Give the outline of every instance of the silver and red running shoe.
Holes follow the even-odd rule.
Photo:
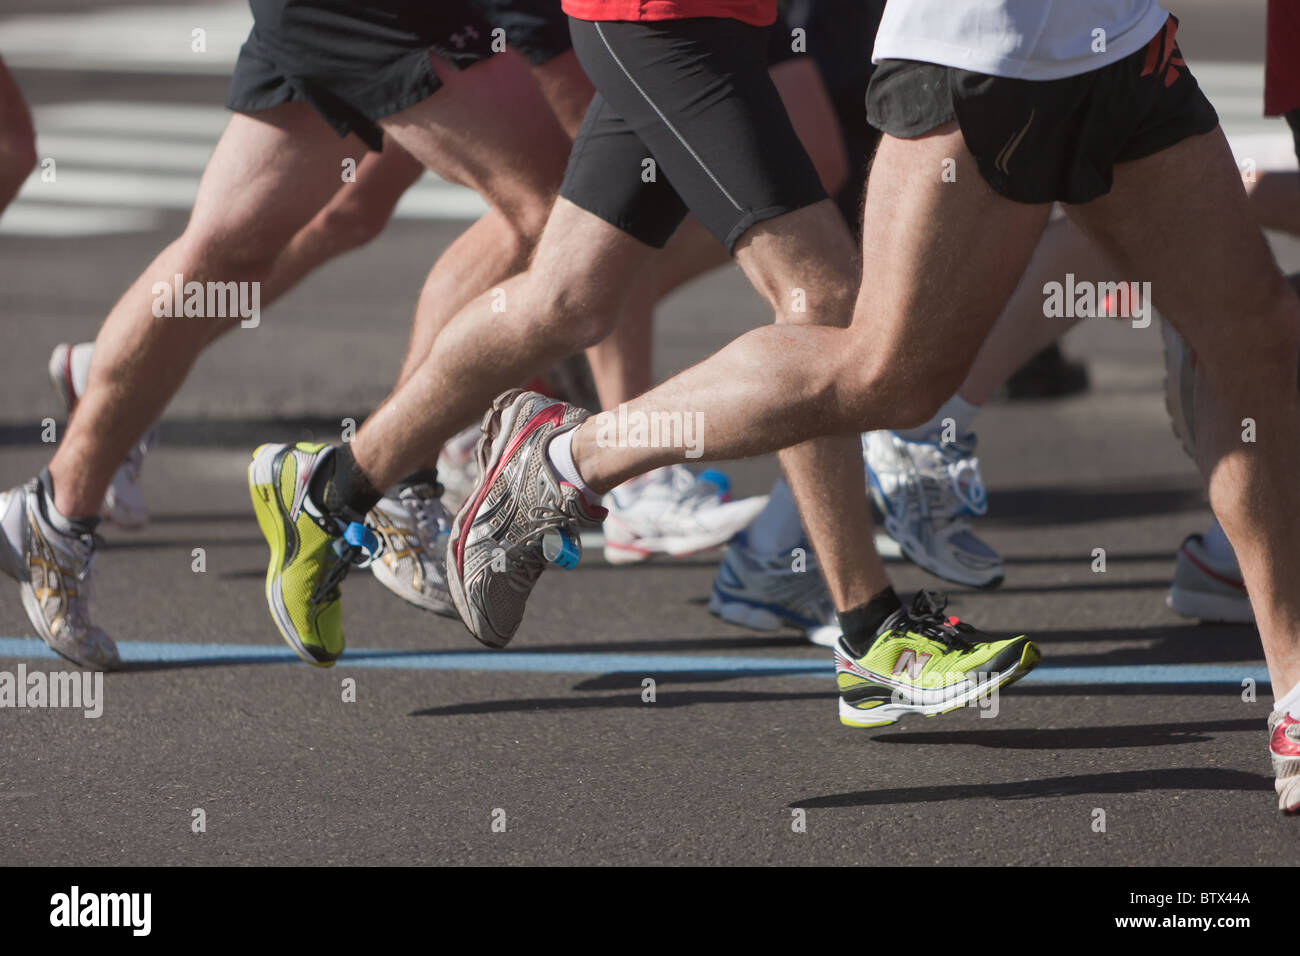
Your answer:
[[[120,663],[116,646],[108,635],[90,622],[88,604],[96,542],[93,534],[75,535],[63,533],[51,524],[46,512],[43,486],[36,477],[25,484],[0,494],[0,568],[20,583],[22,602],[32,625],[46,645],[77,665],[97,670],[115,669]]]
[[[478,641],[494,649],[506,646],[519,628],[529,594],[548,563],[574,568],[581,555],[580,530],[595,527],[606,517],[605,508],[588,503],[581,492],[556,472],[547,458],[546,447],[553,436],[576,427],[591,414],[585,410],[533,392],[516,389],[500,395],[483,419],[477,453],[478,479],[452,525],[447,554],[447,579],[453,602],[463,622]]]
[[[1300,722],[1287,713],[1274,711],[1269,716],[1270,739],[1269,746],[1275,778],[1275,789],[1279,797],[1279,809],[1286,813],[1300,813]]]

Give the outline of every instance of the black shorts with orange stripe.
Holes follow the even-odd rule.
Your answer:
[[[1178,20],[1172,17],[1144,49],[1098,70],[1058,80],[1034,81],[995,77],[934,64],[900,60],[884,60],[873,75],[867,97],[867,119],[886,134],[901,138],[917,138],[955,119],[984,179],[1002,196],[1023,203],[1085,203],[1110,191],[1114,165],[1156,154],[1189,137],[1210,132],[1218,126],[1218,116],[1186,64],[1175,41]]]

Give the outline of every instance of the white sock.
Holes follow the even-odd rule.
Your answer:
[[[1202,545],[1207,554],[1216,564],[1238,566],[1235,553],[1219,522],[1215,520],[1210,527],[1202,536]]]
[[[969,433],[981,410],[980,406],[973,405],[962,398],[958,393],[945,402],[930,420],[920,427],[896,432],[900,437],[910,441],[922,441],[933,440],[935,433],[943,433],[946,420],[951,419],[955,426],[955,437],[959,438]]]
[[[1274,709],[1288,714],[1295,719],[1300,720],[1300,682],[1280,698],[1275,696]]]
[[[750,549],[763,558],[789,554],[792,549],[802,544],[804,535],[798,511],[787,483],[783,477],[777,480],[772,489],[768,502],[748,529],[748,538]]]
[[[601,499],[584,482],[572,457],[571,442],[577,428],[571,428],[548,440],[546,448],[546,455],[549,462],[562,478],[580,491],[589,504],[599,505]]]
[[[79,397],[84,394],[87,385],[94,342],[76,344],[71,346],[69,363],[74,393]]]

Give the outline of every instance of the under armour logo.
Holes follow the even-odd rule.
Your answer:
[[[462,32],[450,35],[450,39],[458,49],[464,49],[466,44],[470,40],[474,40],[478,39],[479,35],[478,31],[471,25],[467,25]]]

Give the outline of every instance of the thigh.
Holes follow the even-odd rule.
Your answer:
[[[1097,239],[1120,266],[1126,280],[1147,282],[1156,305],[1198,354],[1211,357],[1231,354],[1250,344],[1266,343],[1289,332],[1275,325],[1276,311],[1269,305],[1285,292],[1285,283],[1249,207],[1237,167],[1221,130],[1189,138],[1146,158],[1116,165],[1111,193],[1086,205],[1066,207],[1069,214]]]
[[[435,68],[442,78],[442,88],[419,104],[379,121],[386,134],[439,176],[478,190],[491,204],[507,207],[543,196],[549,201],[558,187],[570,146],[568,139],[522,60],[508,51],[458,72],[434,57]]]
[[[751,225],[825,199],[816,170],[798,140],[766,65],[766,31],[732,20],[707,18],[649,23],[571,21],[575,52],[608,107],[630,127],[646,146],[661,175],[665,175],[693,213],[729,250]]]
[[[274,254],[329,201],[342,185],[342,160],[358,151],[360,144],[341,139],[308,107],[301,103],[288,103],[255,113],[235,113],[223,133],[202,176],[187,232],[202,236],[205,242],[216,244],[229,242],[244,255]]]
[[[930,384],[938,378],[945,395],[955,391],[1025,270],[1045,226],[1051,204],[1029,205],[1001,197],[984,181],[954,122],[916,139],[883,136],[869,175],[864,211],[862,280],[852,325],[861,356],[911,385]]]

